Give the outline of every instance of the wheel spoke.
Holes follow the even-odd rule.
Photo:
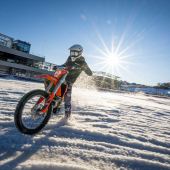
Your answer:
[[[39,111],[44,105],[45,104],[45,100],[44,99],[41,103],[37,104],[36,105],[37,101],[41,98],[39,97],[44,97],[40,95],[38,96],[32,96],[25,104],[22,112],[22,116],[23,124],[26,128],[33,129],[37,128],[43,121],[45,117],[46,113],[40,114]]]

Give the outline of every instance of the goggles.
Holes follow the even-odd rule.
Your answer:
[[[70,56],[74,56],[77,57],[81,54],[77,51],[70,51]]]

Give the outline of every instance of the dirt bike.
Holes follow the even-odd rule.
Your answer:
[[[35,76],[38,78],[44,79],[49,83],[47,84],[46,85],[45,90],[43,90],[37,89],[29,92],[22,97],[19,102],[17,106],[15,111],[14,118],[15,124],[19,131],[25,134],[27,134],[32,135],[37,133],[46,125],[49,120],[54,106],[59,107],[63,100],[65,94],[67,90],[67,85],[65,82],[65,80],[70,68],[65,67],[61,67],[57,69],[53,75],[46,74]]]

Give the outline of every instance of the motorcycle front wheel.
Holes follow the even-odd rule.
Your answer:
[[[47,123],[49,121],[52,109],[52,105],[50,105],[47,112],[45,113],[41,113],[41,110],[45,104],[45,102],[49,95],[46,91],[40,90],[33,90],[24,95],[19,102],[16,108],[14,116],[14,121],[16,126],[20,132],[25,134],[32,135],[38,133]],[[37,102],[39,100],[41,100],[41,103],[40,101],[38,105]]]

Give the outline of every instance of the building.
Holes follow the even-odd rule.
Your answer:
[[[10,37],[6,35],[4,35],[0,33],[0,45],[5,46],[11,48],[12,48],[12,46],[13,38]]]
[[[45,62],[45,57],[42,57],[30,54],[30,52],[31,44],[27,42],[19,40],[13,40],[15,39],[0,33],[0,75],[13,75],[21,77],[33,78],[35,75],[40,74],[48,74],[52,72],[52,67],[53,69],[54,64]]]

